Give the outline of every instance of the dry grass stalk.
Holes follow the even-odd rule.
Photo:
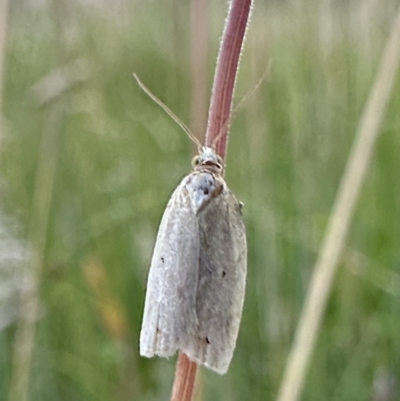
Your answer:
[[[78,60],[63,69],[58,69],[52,72],[32,88],[31,93],[39,107],[48,107],[47,115],[40,145],[38,165],[35,181],[35,187],[29,224],[28,241],[33,250],[29,269],[25,274],[20,306],[20,316],[15,337],[13,352],[13,365],[9,395],[9,401],[27,401],[29,393],[29,386],[37,320],[39,315],[40,287],[47,240],[48,225],[55,181],[55,176],[58,159],[58,137],[60,133],[63,115],[65,111],[66,93],[87,77],[85,68],[80,68],[84,65]]]
[[[34,345],[36,324],[39,314],[39,292],[45,252],[49,216],[52,199],[56,167],[58,158],[56,133],[60,130],[59,126],[61,119],[61,109],[59,105],[52,105],[42,138],[35,187],[29,231],[29,241],[33,248],[32,258],[30,268],[25,275],[20,310],[20,318],[17,328],[13,350],[13,366],[9,396],[9,401],[28,401],[30,376]]]
[[[0,141],[2,134],[2,128],[1,126],[2,122],[3,106],[2,108],[3,102],[3,88],[5,63],[6,53],[7,31],[8,23],[7,25],[8,11],[8,0],[0,0]]]
[[[399,8],[391,32],[384,49],[376,78],[363,114],[361,118],[352,150],[349,156],[347,165],[341,181],[328,226],[313,273],[292,349],[289,356],[278,397],[278,401],[294,401],[298,399],[303,387],[304,381],[311,356],[321,324],[340,256],[346,239],[360,190],[372,158],[372,154],[390,95],[394,85],[400,57],[400,7]]]

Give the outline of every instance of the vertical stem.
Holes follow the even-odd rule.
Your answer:
[[[229,14],[226,22],[222,40],[216,69],[212,92],[209,111],[205,144],[208,146],[214,145],[216,151],[223,159],[226,155],[227,147],[230,112],[231,114],[233,96],[240,56],[243,45],[246,29],[251,10],[252,0],[231,0]]]
[[[1,129],[3,110],[3,98],[4,76],[6,53],[7,32],[8,26],[7,22],[8,16],[8,0],[0,0],[0,141],[1,139],[1,133],[2,135]]]
[[[30,270],[25,271],[23,290],[20,309],[20,315],[13,350],[13,366],[9,396],[9,401],[24,401],[28,400],[31,367],[34,345],[36,323],[38,318],[40,282],[46,244],[49,217],[52,199],[56,166],[58,157],[57,134],[60,128],[61,110],[59,104],[51,105],[49,118],[42,136],[38,168],[36,177],[35,188],[29,232],[29,241],[33,248]]]
[[[197,369],[197,364],[189,359],[184,353],[180,353],[178,357],[175,374],[175,376],[171,399],[171,401],[191,401],[193,394],[196,375]]]
[[[352,217],[361,187],[367,172],[386,107],[391,95],[399,65],[400,55],[400,6],[390,34],[383,52],[380,65],[365,108],[359,124],[355,140],[340,185],[328,226],[314,270],[292,349],[289,356],[278,397],[278,401],[297,401],[302,390],[306,373],[320,327],[341,253],[348,233]]]
[[[252,0],[231,0],[228,18],[226,22],[218,59],[210,104],[205,144],[208,146],[214,145],[217,153],[224,159],[226,152],[228,129],[228,123],[232,106],[232,102],[234,89],[240,56],[251,8]],[[197,364],[189,359],[185,354],[180,353],[177,362],[172,394],[171,401],[189,401],[192,399],[197,368]]]

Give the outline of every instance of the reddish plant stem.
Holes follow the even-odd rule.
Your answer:
[[[172,392],[171,401],[191,401],[193,394],[196,375],[197,370],[197,366],[196,362],[192,361],[183,353],[179,353],[176,367],[174,383]]]
[[[232,103],[235,84],[239,61],[249,17],[251,9],[252,0],[232,0],[230,7],[228,18],[226,22],[217,64],[210,103],[205,144],[207,146],[214,146],[217,153],[223,158],[225,157],[227,148],[229,125],[229,120],[232,107]]]
[[[229,12],[220,48],[215,75],[210,103],[205,144],[207,146],[214,146],[217,153],[224,159],[228,140],[229,122],[231,110],[234,90],[239,61],[251,8],[252,0],[231,0]],[[171,401],[191,401],[193,394],[197,368],[197,364],[189,359],[184,353],[180,353],[177,362],[173,387]]]

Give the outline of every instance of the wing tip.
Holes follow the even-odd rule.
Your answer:
[[[175,354],[179,347],[167,336],[156,333],[153,335],[149,335],[148,333],[144,333],[141,337],[139,351],[140,355],[144,357],[150,358],[155,356],[164,357],[169,357]]]
[[[230,355],[225,354],[220,351],[217,351],[211,347],[196,346],[197,347],[185,347],[180,351],[185,353],[191,360],[195,362],[199,365],[202,365],[211,370],[221,375],[226,374],[228,370],[232,358],[232,354]]]
[[[211,370],[221,375],[223,375],[227,373],[230,363],[230,358],[214,358],[213,357],[211,361],[210,355],[208,355],[203,352],[199,352],[199,350],[186,350],[176,346],[170,347],[172,346],[166,347],[164,343],[162,347],[160,343],[156,346],[150,346],[147,344],[140,344],[140,354],[142,357],[151,358],[155,356],[161,357],[168,358],[172,356],[178,351],[185,353],[188,357],[191,360],[199,365],[202,365]]]

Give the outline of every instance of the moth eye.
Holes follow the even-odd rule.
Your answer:
[[[200,164],[200,158],[199,156],[195,156],[192,160],[192,167],[196,167],[197,166]]]
[[[217,164],[218,162],[217,166],[219,170],[222,170],[224,165],[222,158],[218,155],[217,156]]]

